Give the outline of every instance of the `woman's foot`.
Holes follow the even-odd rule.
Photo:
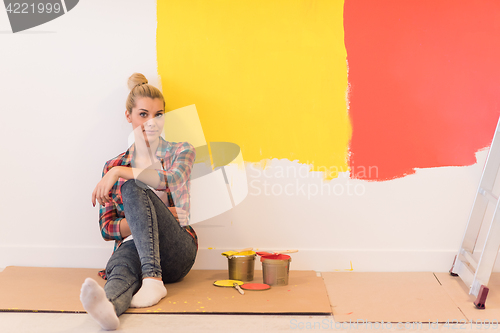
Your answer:
[[[119,320],[115,312],[114,306],[106,297],[104,289],[98,285],[96,281],[88,277],[83,284],[81,290],[80,299],[84,308],[91,317],[98,322],[101,327],[106,330],[116,330],[119,325]]]
[[[131,301],[130,307],[139,308],[152,306],[156,304],[163,298],[167,295],[167,291],[164,285],[162,280],[151,278],[143,278],[142,285],[138,292],[134,295]]]

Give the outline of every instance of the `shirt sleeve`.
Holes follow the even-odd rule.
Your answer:
[[[171,191],[176,191],[184,186],[190,178],[191,173],[195,158],[195,148],[187,142],[184,142],[176,151],[174,154],[174,159],[172,164],[168,170],[157,170],[160,179],[160,183],[156,189],[157,190],[166,190],[167,188]]]
[[[120,222],[123,218],[117,218],[117,210],[115,201],[111,199],[111,202],[106,203],[104,206],[100,205],[99,216],[99,223],[101,232],[101,236],[106,240],[122,240],[123,238],[121,235],[119,226]],[[102,176],[106,174],[109,169],[108,164],[106,164],[103,171]]]

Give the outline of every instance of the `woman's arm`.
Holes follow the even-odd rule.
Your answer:
[[[121,221],[125,218],[118,218],[116,212],[116,208],[113,203],[109,203],[100,207],[100,216],[99,223],[100,227],[101,235],[105,240],[118,240],[118,241],[122,240],[122,236],[120,231],[120,227]]]
[[[109,195],[110,190],[119,178],[130,179],[134,179],[134,172],[138,172],[138,179],[146,183],[152,183],[156,180],[157,183],[159,179],[157,172],[154,170],[149,170],[133,169],[129,167],[118,166],[110,168],[105,174],[94,190],[92,197],[92,201],[95,206],[95,199],[101,204],[100,215],[100,224],[102,237],[107,240],[120,240],[132,234],[126,218],[116,218],[116,208]]]
[[[184,185],[189,179],[195,158],[195,148],[190,144],[186,142],[175,152],[176,156],[169,170],[163,170],[159,161],[153,164],[148,169],[141,169],[122,166],[111,167],[105,174],[97,185],[92,195],[92,202],[95,207],[96,200],[102,205],[112,201],[109,196],[109,192],[118,179],[121,178],[128,180],[133,179],[137,179],[157,190],[165,190],[169,187],[170,191],[175,191]]]
[[[109,189],[105,199],[100,197],[96,199],[100,202],[99,217],[99,224],[102,238],[106,240],[115,240],[119,241],[123,239],[120,233],[120,223],[123,218],[118,216],[117,212],[117,208],[115,203],[109,196]],[[108,161],[104,166],[102,174],[102,178],[105,178],[109,171],[112,166],[112,162]],[[92,202],[95,207],[96,193],[97,186],[92,195]],[[110,190],[114,184],[111,184]]]
[[[115,170],[117,178],[122,178],[128,180],[132,179],[136,179],[156,189],[160,183],[160,178],[156,169],[157,168],[161,169],[161,165],[159,161],[152,165],[147,169],[143,169],[127,167],[119,166],[114,168],[109,171]]]
[[[156,170],[159,177],[159,185],[154,189],[159,190],[164,190],[168,188],[172,192],[176,191],[184,186],[190,178],[195,159],[195,148],[187,142],[185,142],[175,151],[175,158],[172,164],[168,170]]]
[[[131,231],[127,221],[126,218],[123,218],[120,222],[120,227],[119,225],[120,231],[120,235],[121,233],[122,238],[125,238],[131,235]]]
[[[112,202],[109,193],[115,183],[121,178],[128,180],[131,179],[137,179],[148,185],[155,187],[160,183],[160,178],[157,170],[151,169],[141,169],[122,166],[115,166],[108,170],[96,186],[92,194],[92,204],[95,206],[96,199],[101,206]],[[152,167],[156,166],[156,162]]]

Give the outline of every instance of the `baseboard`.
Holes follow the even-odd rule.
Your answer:
[[[374,272],[419,271],[446,272],[451,268],[456,251],[426,251],[418,250],[414,251],[406,250],[332,250],[300,249],[298,253],[291,254],[292,260],[290,265],[290,269],[299,270],[313,270],[323,272],[343,271]],[[228,249],[200,249],[198,255],[195,265],[195,269],[227,269],[227,259],[220,254]],[[258,259],[255,269],[261,269],[261,265]],[[263,252],[267,249],[261,249]]]
[[[413,250],[337,250],[299,249],[298,253],[291,254],[292,260],[289,269],[298,270],[313,270],[323,272],[343,271],[372,272],[419,271],[446,272],[451,268],[456,251],[448,250]],[[13,266],[58,267],[104,268],[112,252],[112,243],[105,246],[99,247],[63,247],[33,246],[29,247],[13,246],[0,246],[0,267]],[[227,269],[227,260],[221,253],[232,249],[225,248],[215,249],[200,248],[193,269]],[[257,257],[255,269],[261,269],[260,262]],[[494,271],[500,271],[498,260]],[[259,249],[265,251],[269,249]]]
[[[13,266],[53,267],[57,267],[104,268],[113,250],[113,243],[105,243],[105,246],[74,247],[64,246],[0,246],[0,267]]]

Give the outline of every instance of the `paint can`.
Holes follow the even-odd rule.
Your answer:
[[[283,286],[288,285],[289,275],[289,269],[291,260],[291,256],[280,254],[275,255],[271,255],[263,256],[261,258],[263,274],[263,283],[268,285]]]
[[[254,251],[246,251],[244,252],[240,252],[237,254],[228,256],[228,261],[229,279],[235,280],[246,281],[253,281],[254,275],[255,260],[256,254]]]

